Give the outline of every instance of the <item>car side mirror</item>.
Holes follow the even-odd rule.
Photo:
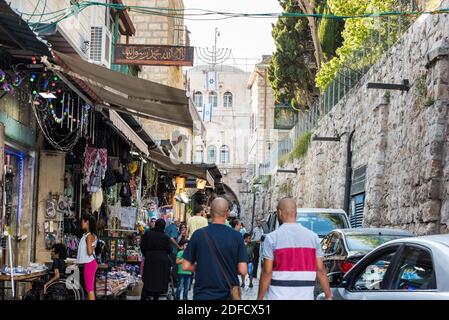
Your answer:
[[[336,272],[328,274],[328,278],[330,286],[336,288],[334,287],[339,287],[341,286],[343,277],[343,273],[339,272]]]

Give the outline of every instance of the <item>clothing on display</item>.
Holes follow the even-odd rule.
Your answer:
[[[98,212],[100,209],[103,202],[103,192],[101,188],[97,191],[92,193],[91,198],[91,206],[92,212]]]
[[[84,182],[87,186],[87,192],[96,192],[100,189],[102,184],[102,180],[104,179],[107,168],[107,163],[108,159],[107,154],[107,149],[99,149],[90,147],[86,147],[84,158]]]

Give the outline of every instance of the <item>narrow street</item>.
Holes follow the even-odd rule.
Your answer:
[[[188,300],[238,300],[237,283],[258,258],[266,262],[261,296],[266,300],[449,300],[449,76],[449,0],[99,0],[0,0],[0,300],[156,300],[170,292],[172,279],[186,286],[195,274],[195,289],[188,292]],[[248,278],[241,299],[252,302],[257,298],[259,279],[249,288]]]

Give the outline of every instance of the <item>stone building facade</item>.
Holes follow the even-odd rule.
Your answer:
[[[128,13],[136,28],[136,35],[128,40],[130,44],[169,45],[177,45],[181,46],[188,45],[188,35],[184,24],[184,20],[181,13],[178,17],[171,17],[131,11]],[[166,141],[170,141],[174,144],[180,136],[183,140],[182,143],[175,145],[180,157],[180,161],[190,163],[192,159],[192,149],[194,133],[192,128],[184,128],[162,123],[155,121],[146,119],[141,120],[145,129],[157,142]],[[185,89],[185,81],[182,67],[172,66],[142,66],[138,77],[151,81],[177,88]],[[149,8],[166,9],[183,13],[184,5],[183,0],[126,0],[124,3],[131,6],[144,6]],[[124,37],[121,42],[125,42]]]
[[[289,131],[275,129],[274,122],[275,99],[273,91],[269,83],[267,67],[270,61],[271,56],[263,56],[261,62],[255,65],[254,69],[249,79],[247,86],[250,92],[251,109],[250,128],[250,133],[248,145],[248,156],[247,169],[244,180],[244,187],[248,191],[253,191],[251,186],[256,177],[275,173],[277,165],[277,155],[279,142],[288,136]],[[251,192],[244,195],[243,207],[246,214],[244,221],[251,226],[254,196]],[[258,196],[256,196],[256,207],[264,200]],[[254,207],[255,213],[255,217],[261,215],[262,211]]]
[[[205,118],[204,123],[207,133],[206,141],[202,141],[198,136],[195,141],[195,153],[194,162],[216,163],[223,177],[222,182],[229,187],[228,191],[241,203],[243,187],[242,182],[246,169],[248,149],[250,114],[250,93],[246,85],[251,74],[234,67],[225,65],[217,66],[213,69],[207,65],[202,65],[187,70],[187,78],[190,88],[190,94],[198,111],[203,115],[205,105],[213,103],[210,121]],[[217,73],[218,83],[217,90],[208,91],[205,83],[207,74],[212,70]]]
[[[290,168],[298,168],[298,174],[280,173],[272,177],[270,186],[259,198],[257,211],[265,213],[275,210],[276,203],[282,196],[294,196],[299,207],[343,208],[345,196],[346,150],[349,133],[354,131],[352,142],[352,172],[364,172],[364,182],[359,191],[363,196],[363,226],[395,227],[409,230],[419,235],[425,234],[444,233],[449,232],[449,140],[448,119],[449,97],[449,15],[422,15],[410,28],[399,43],[394,46],[380,62],[374,65],[358,86],[352,89],[332,111],[321,119],[313,134],[319,136],[330,136],[341,135],[341,142],[311,141],[306,156],[286,165]],[[410,83],[410,91],[375,90],[367,88],[367,82],[400,83],[407,78]],[[349,214],[353,217],[355,213],[353,204]],[[352,203],[358,194],[351,193]],[[352,187],[357,182],[353,175]],[[448,7],[449,2],[445,1],[443,5]]]

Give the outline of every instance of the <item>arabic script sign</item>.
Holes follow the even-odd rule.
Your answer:
[[[149,65],[181,66],[193,66],[194,47],[157,45],[125,45],[117,44],[115,51],[115,64],[126,64]]]

